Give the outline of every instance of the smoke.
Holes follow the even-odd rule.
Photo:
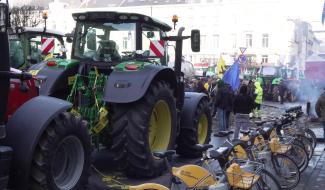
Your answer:
[[[315,109],[315,105],[318,99],[323,92],[324,91],[325,83],[322,81],[309,80],[305,79],[301,79],[299,83],[293,84],[295,83],[289,83],[288,88],[291,89],[297,89],[295,93],[298,101],[306,102],[310,102],[311,104],[311,108],[310,112],[312,115],[316,115]]]

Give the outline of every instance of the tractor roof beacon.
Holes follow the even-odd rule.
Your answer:
[[[31,74],[10,69],[9,60],[9,48],[7,28],[9,27],[9,18],[8,3],[4,3],[0,2],[0,90],[0,166],[1,170],[0,177],[0,189],[15,189],[19,190],[32,189],[85,189],[88,180],[90,165],[89,157],[91,144],[86,124],[79,118],[78,119],[65,111],[72,106],[69,102],[50,97],[42,96],[37,96],[30,92],[35,92],[35,81]],[[12,101],[17,100],[26,100],[18,107],[13,107]],[[32,97],[26,97],[29,95],[35,95]]]
[[[31,68],[33,73],[37,73],[35,77],[42,77],[47,79],[42,83],[40,93],[48,96],[63,97],[74,104],[71,112],[84,118],[89,122],[91,131],[97,144],[101,144],[113,150],[115,160],[122,170],[126,171],[128,175],[138,177],[153,177],[161,174],[165,168],[164,161],[153,156],[153,152],[177,148],[178,153],[184,156],[191,157],[201,156],[201,152],[195,148],[197,144],[209,143],[212,123],[208,103],[208,99],[206,95],[199,93],[190,93],[184,92],[184,75],[181,71],[182,63],[182,50],[183,40],[191,38],[192,51],[200,51],[200,34],[199,30],[193,30],[190,36],[182,36],[184,28],[180,28],[177,36],[168,36],[167,34],[172,28],[167,24],[145,15],[134,13],[112,12],[86,12],[72,14],[76,24],[73,40],[71,60],[52,60],[46,63],[36,65]],[[168,51],[169,42],[175,42],[175,65],[173,69],[166,66],[169,58]]]

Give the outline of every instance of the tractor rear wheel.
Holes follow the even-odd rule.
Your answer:
[[[202,152],[198,151],[193,147],[197,144],[208,144],[210,141],[212,123],[211,114],[209,107],[208,101],[204,99],[202,100],[201,100],[196,108],[195,114],[193,118],[192,119],[191,126],[183,126],[181,120],[181,124],[180,133],[178,137],[177,144],[177,153],[185,157],[188,157],[193,158],[202,156]]]
[[[53,120],[45,130],[40,139],[37,146],[33,157],[33,161],[31,169],[31,189],[40,190],[50,189],[65,190],[70,190],[85,189],[88,182],[88,178],[90,174],[90,162],[91,144],[90,137],[88,132],[87,123],[78,118],[73,116],[69,113],[66,112],[61,114]]]
[[[121,169],[126,170],[128,176],[139,177],[144,177],[146,178],[161,175],[166,168],[164,161],[165,160],[154,157],[152,153],[156,151],[164,151],[175,148],[174,147],[176,136],[176,106],[172,91],[168,84],[162,81],[157,81],[152,83],[145,95],[142,99],[130,104],[114,104],[112,110],[113,142],[112,150],[116,153],[115,159],[119,163]]]

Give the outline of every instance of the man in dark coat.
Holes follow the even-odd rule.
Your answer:
[[[228,129],[227,122],[227,113],[228,109],[232,107],[232,95],[229,90],[228,86],[224,84],[225,83],[221,80],[219,80],[218,83],[218,90],[216,96],[216,104],[218,116],[219,126],[219,131],[223,131]]]
[[[240,129],[242,128],[245,130],[247,130],[251,125],[249,114],[250,113],[253,111],[254,107],[254,102],[253,98],[249,95],[247,93],[247,87],[246,85],[242,85],[240,89],[239,94],[235,96],[233,104],[233,111],[235,115],[235,129],[234,138],[236,139],[238,138]]]

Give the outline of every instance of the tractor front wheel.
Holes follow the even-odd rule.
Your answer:
[[[88,178],[90,174],[90,163],[91,143],[88,131],[87,124],[79,118],[75,117],[69,113],[66,112],[61,114],[53,120],[45,130],[40,139],[33,157],[33,161],[31,171],[31,189],[51,189],[70,190],[85,189],[88,182]]]
[[[151,84],[144,97],[136,102],[128,104],[117,104],[113,105],[112,113],[113,139],[113,144],[112,148],[116,154],[116,161],[120,163],[121,169],[126,170],[129,176],[145,178],[161,175],[166,168],[164,160],[153,156],[152,152],[159,151],[164,151],[175,148],[174,147],[176,136],[176,111],[175,100],[171,89],[168,84],[162,81],[156,81]]]
[[[203,99],[204,100],[201,100],[196,108],[195,113],[193,118],[185,118],[187,119],[191,119],[191,125],[187,125],[185,126],[181,120],[181,127],[177,142],[177,153],[185,157],[191,157],[193,158],[202,156],[202,152],[199,151],[194,148],[196,144],[208,144],[210,141],[211,130],[212,124],[211,111],[210,113],[209,105],[207,100]]]

